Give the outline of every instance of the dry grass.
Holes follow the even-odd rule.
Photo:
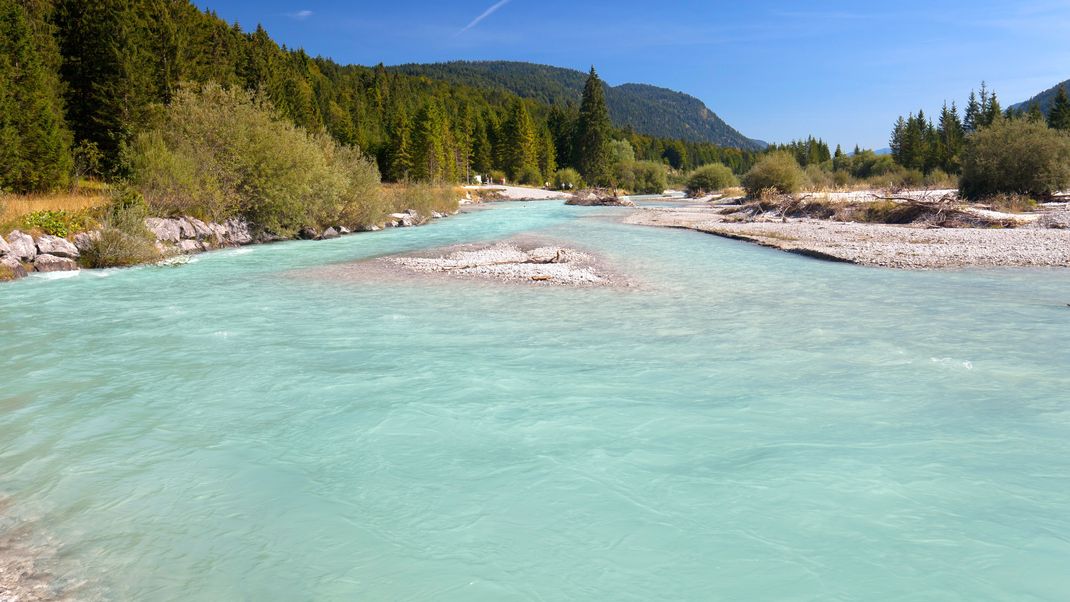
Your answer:
[[[23,216],[39,211],[64,211],[75,212],[99,207],[105,205],[111,200],[105,189],[96,186],[90,187],[84,186],[75,192],[54,194],[15,195],[6,195],[0,196],[0,225],[16,222]]]

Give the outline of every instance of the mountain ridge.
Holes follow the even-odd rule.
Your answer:
[[[1061,86],[1065,86],[1069,94],[1070,92],[1070,78],[1053,86],[1052,87],[1037,94],[1025,101],[1011,105],[1011,109],[1015,110],[1028,111],[1033,103],[1037,103],[1042,111],[1047,114],[1050,109],[1058,90]]]
[[[606,100],[612,121],[617,127],[630,128],[641,134],[700,142],[710,142],[723,146],[752,150],[762,150],[768,145],[763,141],[749,138],[728,124],[699,99],[686,93],[644,83],[625,83],[615,86],[605,84]],[[436,63],[410,63],[386,67],[391,71],[477,87],[498,89],[555,106],[579,105],[587,74],[574,69],[519,61],[447,61]]]

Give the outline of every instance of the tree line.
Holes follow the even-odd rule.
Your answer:
[[[628,140],[638,160],[655,161],[681,170],[716,161],[743,173],[755,160],[754,152],[710,144],[652,137],[613,127],[608,120],[602,83],[592,67],[581,105],[551,106],[498,89],[484,89],[395,72],[382,67],[346,66],[277,44],[260,25],[249,33],[184,0],[0,0],[0,189],[22,193],[64,187],[88,156],[106,178],[124,176],[120,153],[136,134],[151,127],[184,84],[216,84],[261,93],[281,117],[311,132],[325,132],[341,144],[357,147],[375,160],[385,180],[461,182],[474,174],[491,174],[530,184],[542,184],[563,167],[577,168],[591,184],[612,184],[613,170],[604,148],[612,140]]]

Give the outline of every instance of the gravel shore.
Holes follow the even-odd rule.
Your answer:
[[[457,245],[410,254],[389,256],[348,264],[328,266],[305,272],[306,275],[333,280],[378,280],[395,278],[442,278],[507,283],[537,286],[591,287],[596,286],[630,286],[631,282],[613,270],[601,257],[556,242],[525,237],[490,243]]]
[[[913,225],[893,225],[828,221],[802,218],[783,221],[759,221],[747,222],[729,221],[713,208],[643,208],[624,220],[630,224],[691,229],[823,259],[875,266],[908,269],[929,269],[975,267],[1070,267],[1070,230],[1034,228],[929,228]]]

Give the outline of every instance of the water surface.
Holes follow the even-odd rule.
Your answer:
[[[294,242],[209,253],[182,267],[85,272],[68,279],[31,278],[0,288],[0,493],[10,498],[0,527],[27,523],[56,553],[48,563],[61,582],[89,579],[79,593],[113,600],[1065,600],[1070,583],[1070,270],[901,272],[822,262],[692,232],[626,226],[605,218],[627,210],[578,208],[543,202],[506,204],[427,225],[318,242]],[[389,282],[376,286],[308,279],[305,268],[428,247],[506,237],[521,232],[570,240],[604,254],[644,284],[631,290]]]

